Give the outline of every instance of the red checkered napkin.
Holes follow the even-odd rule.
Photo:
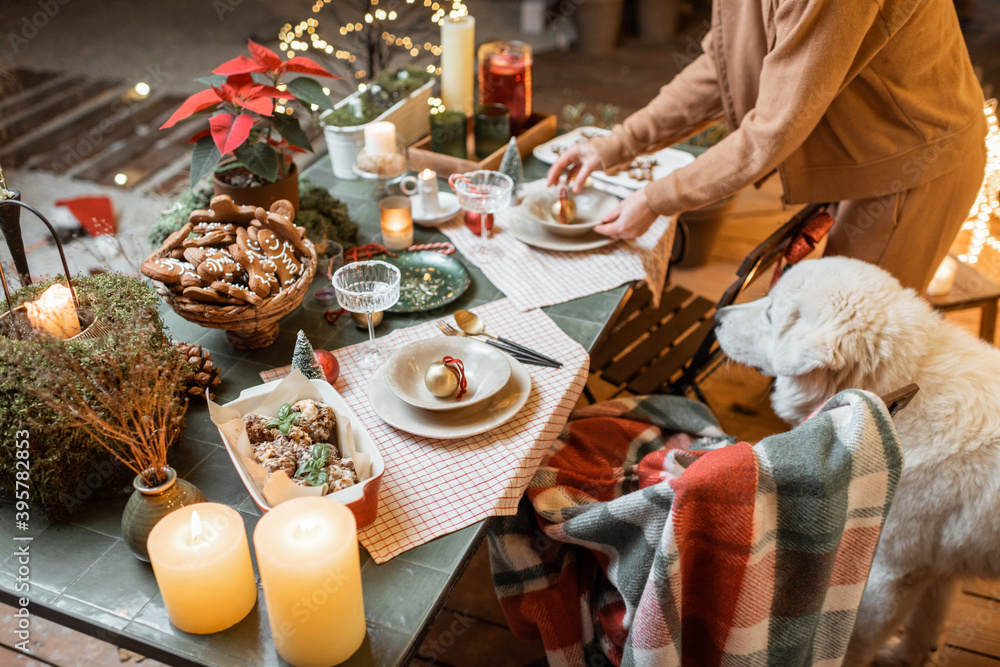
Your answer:
[[[488,279],[524,311],[564,302],[610,289],[635,280],[645,280],[653,294],[659,296],[663,289],[676,226],[673,218],[658,218],[644,235],[638,239],[623,241],[585,252],[560,252],[534,248],[519,241],[510,230],[512,216],[524,214],[518,207],[497,214],[492,235],[488,242],[495,245],[504,254],[499,258],[480,266],[475,250],[480,242],[479,237],[467,229],[461,216],[439,227],[465,256],[483,271]],[[524,185],[524,194],[546,189],[544,179]]]
[[[491,516],[515,514],[519,499],[546,451],[560,433],[586,382],[589,360],[587,352],[539,309],[521,313],[511,300],[503,299],[473,309],[487,324],[491,332],[520,343],[563,362],[563,368],[554,369],[529,365],[525,366],[532,379],[532,392],[526,404],[513,419],[489,432],[463,440],[435,440],[412,435],[383,423],[368,403],[369,373],[359,369],[357,364],[368,343],[335,350],[342,372],[334,386],[368,429],[386,461],[386,470],[382,485],[378,519],[358,536],[376,563],[382,563],[407,550]],[[379,339],[391,351],[411,342],[441,336],[433,321],[397,331]],[[286,375],[288,368],[260,373],[265,382]]]

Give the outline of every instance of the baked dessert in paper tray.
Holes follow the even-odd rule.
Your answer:
[[[305,496],[322,496],[345,504],[354,514],[359,528],[369,525],[376,518],[379,491],[384,471],[384,461],[373,440],[335,389],[323,380],[309,380],[297,369],[284,378],[244,390],[238,399],[221,406],[208,398],[210,416],[218,429],[232,461],[255,503],[265,512],[288,499]]]

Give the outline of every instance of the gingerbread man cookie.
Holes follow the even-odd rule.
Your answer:
[[[195,301],[203,303],[223,305],[228,304],[234,305],[241,303],[238,299],[233,298],[212,288],[194,287],[187,287],[183,289],[183,296]]]
[[[280,285],[276,276],[277,268],[276,264],[260,251],[259,245],[255,250],[251,245],[246,229],[240,228],[237,233],[237,242],[229,247],[230,253],[247,274],[248,286],[258,296],[265,298],[272,293],[280,290]]]
[[[169,235],[163,243],[162,250],[164,254],[168,254],[179,247],[180,247],[183,241],[188,238],[193,229],[192,223],[188,222],[183,225],[180,229]]]
[[[253,206],[240,206],[235,204],[229,195],[218,195],[210,199],[209,210],[193,210],[189,216],[189,221],[196,224],[212,222],[246,224],[254,218],[257,208]]]
[[[226,244],[227,240],[231,243],[233,239],[232,235],[220,230],[209,232],[203,235],[189,238],[183,240],[182,244],[184,248],[211,247],[217,247]]]
[[[141,272],[152,279],[168,285],[180,283],[181,277],[185,272],[187,267],[194,268],[186,262],[169,257],[162,257],[148,260],[141,265]]]
[[[258,233],[258,240],[263,252],[276,266],[276,274],[281,287],[287,287],[294,283],[302,272],[302,264],[295,255],[292,245],[279,236],[273,231],[269,229],[261,229]]]
[[[258,295],[247,289],[225,281],[212,281],[211,287],[221,294],[225,294],[255,306],[261,306],[264,300]]]
[[[298,230],[290,220],[279,213],[271,212],[265,212],[259,208],[253,224],[263,229],[270,230],[294,247],[296,253],[300,256],[308,256],[309,252]]]
[[[227,250],[215,248],[205,248],[206,252],[203,260],[197,267],[197,273],[207,280],[232,280],[236,273],[240,270],[239,266]]]

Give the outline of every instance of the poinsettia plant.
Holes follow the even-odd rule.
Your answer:
[[[334,105],[320,83],[308,76],[300,76],[283,82],[284,75],[295,73],[334,79],[340,79],[309,58],[297,56],[285,61],[275,52],[248,39],[250,57],[238,56],[213,70],[213,76],[198,80],[211,87],[189,97],[159,129],[167,129],[188,118],[209,116],[209,127],[192,137],[191,187],[215,170],[223,180],[232,181],[235,173],[244,170],[263,183],[272,183],[287,176],[292,164],[292,153],[313,150],[298,118],[275,108],[296,102],[310,116],[318,109],[332,109]]]

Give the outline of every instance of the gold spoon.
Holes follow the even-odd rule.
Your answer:
[[[482,335],[517,349],[524,353],[561,366],[561,362],[546,356],[529,348],[499,336],[486,332],[484,323],[478,315],[467,310],[459,310],[454,313],[454,318],[460,329],[470,336]]]

